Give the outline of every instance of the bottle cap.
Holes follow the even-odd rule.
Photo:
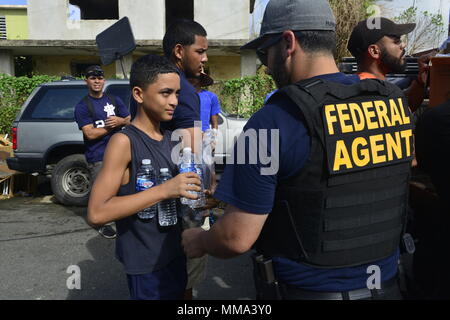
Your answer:
[[[162,173],[168,173],[169,172],[168,168],[161,168],[160,171]]]
[[[150,165],[151,164],[151,160],[149,159],[143,159],[142,162],[143,165]]]

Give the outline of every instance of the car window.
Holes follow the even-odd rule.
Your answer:
[[[72,87],[66,86],[53,86],[51,87],[43,87],[32,100],[30,105],[24,113],[23,119],[30,120],[74,120],[74,108],[88,92],[86,86],[76,86]]]
[[[124,103],[129,108],[129,104],[131,95],[131,90],[129,86],[130,85],[109,85],[106,89],[106,93],[111,94],[120,98]]]

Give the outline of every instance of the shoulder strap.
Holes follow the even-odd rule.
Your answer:
[[[87,106],[93,120],[95,121],[95,117],[96,118],[93,106],[92,101],[90,100],[88,95],[86,95],[83,99],[83,101]]]
[[[114,106],[117,106],[116,101],[117,103],[116,99],[117,98],[113,95],[107,93],[105,94],[110,101]]]
[[[328,91],[327,85],[323,80],[319,79],[310,80],[304,81],[284,87],[279,91],[285,94],[295,103],[302,113],[305,119],[305,124],[311,136],[313,134],[313,130],[315,119],[315,108],[318,107],[321,101],[319,93]]]

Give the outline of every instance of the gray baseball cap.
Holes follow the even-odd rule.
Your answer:
[[[257,49],[265,40],[267,35],[281,33],[287,30],[298,31],[311,31],[315,30],[330,31],[335,31],[336,25],[336,21],[328,0],[271,0],[267,5],[264,15],[261,27],[260,36],[252,41],[241,47],[241,49]]]

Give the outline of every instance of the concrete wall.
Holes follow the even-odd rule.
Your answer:
[[[101,64],[99,57],[95,56],[33,56],[33,72],[37,74],[53,75],[60,76],[67,75],[71,75],[71,62],[81,63]],[[116,74],[116,70],[115,63],[107,66],[103,66],[104,71],[107,78],[114,78]]]
[[[160,40],[163,38],[165,31],[165,0],[119,0],[119,17],[128,16],[130,20],[135,38],[138,40]]]
[[[28,28],[27,11],[24,7],[24,9],[0,9],[0,16],[5,16],[7,32],[7,40],[23,40],[28,39]]]
[[[5,74],[9,75],[14,76],[14,62],[13,57],[10,51],[6,50],[0,50],[0,74]]]
[[[73,20],[69,19],[69,13],[68,0],[28,0],[29,27],[30,39],[35,40],[94,40],[97,34],[98,34],[119,20]],[[151,40],[158,39],[162,39],[165,31],[165,13],[164,0],[119,0],[119,18],[126,16],[130,19],[134,35],[137,40],[144,39]],[[52,13],[51,19],[49,19],[48,12]]]
[[[195,20],[204,26],[208,33],[208,39],[249,39],[250,33],[250,1],[234,0],[195,0],[194,5],[194,20]]]
[[[69,13],[68,0],[28,0],[29,29],[30,39],[35,40],[94,40],[96,35],[116,22],[118,20],[69,20]],[[194,0],[194,19],[203,25],[207,30],[210,39],[248,39],[250,26],[249,1],[235,0]],[[126,16],[130,19],[134,35],[137,40],[161,40],[165,32],[165,0],[119,0],[119,18]],[[51,12],[51,19],[48,18]]]
[[[241,70],[240,66],[241,58],[240,56],[208,56],[209,61],[208,62],[209,69],[211,77],[215,80],[226,80],[234,78],[238,78],[241,77]]]
[[[102,64],[97,56],[33,56],[34,72],[38,74],[56,75],[59,76],[71,74],[71,62],[82,63]],[[215,80],[226,80],[234,78],[239,78],[241,75],[241,67],[240,69],[241,59],[239,56],[209,56],[209,61],[208,63],[211,75]],[[122,78],[123,76],[120,62],[106,66],[103,66],[107,78]],[[132,62],[136,60],[140,56],[132,55],[124,58],[124,66],[128,74]],[[3,57],[5,62],[5,69],[6,67],[7,55],[5,53]]]

